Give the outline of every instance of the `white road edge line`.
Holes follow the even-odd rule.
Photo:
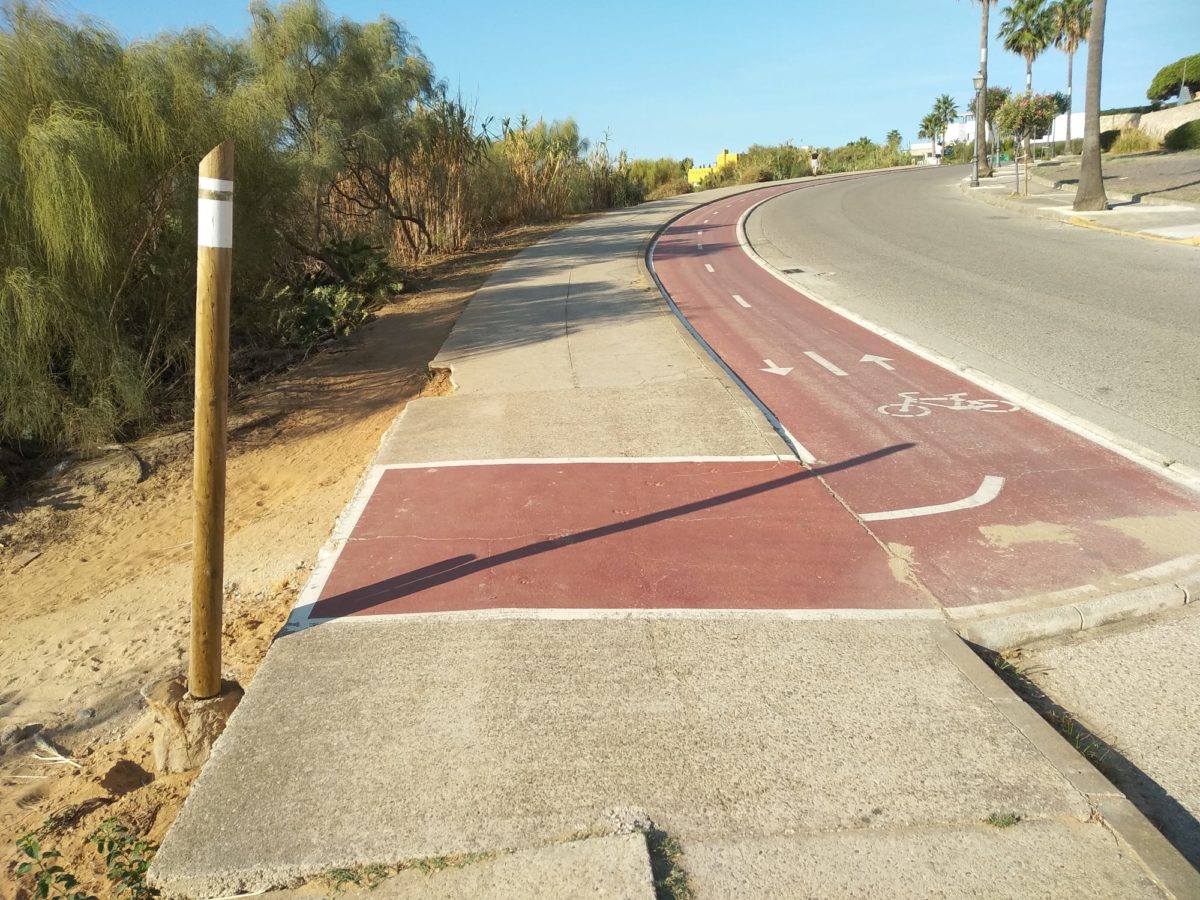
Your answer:
[[[763,270],[799,294],[898,346],[1003,398],[1015,402],[1024,409],[1120,456],[1133,462],[1178,485],[1200,492],[1200,470],[1183,465],[1135,442],[1126,440],[1090,421],[1016,388],[979,370],[958,363],[827,299],[807,285],[801,285],[774,267],[760,256],[747,239],[745,221],[757,208],[772,199],[792,191],[773,194],[748,207],[742,214],[736,225],[737,237],[743,252]]]
[[[805,351],[804,354],[818,364],[835,375],[844,377],[848,374],[843,370],[814,351]]]
[[[581,457],[470,459],[377,464],[376,468],[384,470],[429,469],[510,465],[638,464],[705,463],[770,462],[790,462],[786,458],[782,460],[777,455],[745,455],[741,456],[672,456],[650,457]]]
[[[872,513],[859,514],[859,518],[865,522],[887,521],[933,515],[975,508],[985,505],[995,499],[999,494],[1005,482],[1004,477],[989,475],[984,477],[979,487],[973,495],[959,500],[941,504]]]
[[[747,302],[738,294],[733,294],[732,297],[738,304],[745,308],[751,308],[751,305]]]
[[[496,608],[484,610],[469,610],[438,612],[367,614],[327,618],[316,617],[306,618],[308,624],[326,627],[367,626],[390,623],[403,623],[526,620],[570,621],[575,620],[750,620],[847,621],[917,620],[943,621],[943,610],[923,608],[893,610],[864,608],[818,609],[739,609],[629,608]]]

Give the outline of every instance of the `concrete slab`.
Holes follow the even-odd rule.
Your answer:
[[[804,897],[872,898],[899,900],[906,898],[987,898],[991,900],[1025,900],[1030,897],[1079,898],[1109,897],[1159,899],[1170,896],[1139,868],[1129,851],[1102,824],[1065,821],[1025,821],[1001,830],[982,823],[956,828],[889,830],[865,826],[859,830],[758,839],[697,842],[684,847],[684,863],[696,895],[707,900],[752,897],[764,900]]]
[[[1087,801],[939,649],[938,640],[955,639],[943,624],[926,622],[664,621],[532,621],[401,623],[348,620],[287,636],[276,643],[215,750],[154,863],[154,880],[170,892],[214,896],[281,885],[330,868],[553,843],[581,831],[609,827],[613,808],[636,808],[681,842],[855,828],[867,817],[880,829],[974,825],[993,811],[1012,811],[1033,819],[1084,822],[1092,812]]]
[[[683,198],[610,213],[583,221],[519,254],[474,296],[433,365],[451,370],[456,391],[449,397],[415,402],[381,448],[379,463],[471,458],[792,454],[753,404],[682,330],[641,267],[642,248],[655,229],[674,214],[695,205],[695,199]]]
[[[1149,618],[1097,629],[1030,646],[1022,654],[1019,664],[1050,698],[1075,716],[1131,764],[1129,791],[1138,793],[1163,831],[1195,866],[1200,867],[1200,777],[1195,762],[1200,756],[1200,735],[1195,727],[1200,718],[1200,691],[1194,661],[1200,658],[1200,606],[1190,605]],[[1116,758],[1110,762],[1123,769]]]
[[[461,900],[465,898],[487,898],[491,900],[523,900],[542,895],[552,885],[556,900],[655,900],[655,889],[645,837],[638,833],[588,839],[503,855],[488,860],[426,871],[413,869],[388,878],[370,891],[371,900]],[[310,887],[294,891],[271,892],[264,900],[294,900],[320,895]],[[343,889],[338,895],[353,897],[356,891]]]

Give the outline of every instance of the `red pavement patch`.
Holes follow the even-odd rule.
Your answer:
[[[676,462],[511,464],[389,469],[384,472],[310,614],[312,620],[352,616],[513,608],[586,609],[723,609],[926,608],[930,605],[891,572],[887,555],[809,469],[791,462]],[[895,447],[829,467],[831,471],[869,466],[905,447]]]

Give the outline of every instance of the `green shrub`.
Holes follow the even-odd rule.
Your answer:
[[[1111,146],[1109,152],[1116,154],[1125,154],[1145,152],[1159,149],[1160,141],[1135,127],[1121,129],[1118,136]]]
[[[749,184],[770,182],[774,180],[774,173],[768,168],[757,166],[752,166],[744,169],[740,172],[738,179],[738,183],[744,185]]]
[[[661,184],[649,192],[645,198],[649,201],[660,200],[693,192],[692,188],[686,177],[680,178]]]
[[[1163,145],[1167,149],[1173,151],[1193,150],[1200,149],[1200,118],[1183,125],[1167,133],[1164,139]]]

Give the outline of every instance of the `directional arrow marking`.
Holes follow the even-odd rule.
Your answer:
[[[864,355],[860,361],[866,363],[874,363],[878,365],[882,368],[888,371],[895,371],[894,367],[889,364],[893,361],[891,359],[873,355]]]
[[[766,363],[767,368],[760,369],[761,371],[784,376],[790,373],[794,367],[783,367],[777,366],[771,359],[764,359],[763,362]]]

